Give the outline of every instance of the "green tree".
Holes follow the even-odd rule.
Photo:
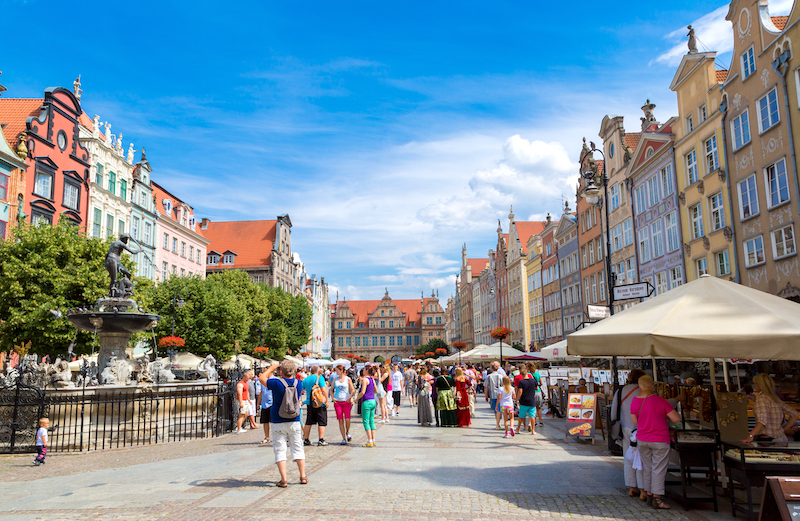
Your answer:
[[[418,355],[423,354],[427,352],[434,352],[438,348],[442,348],[447,349],[448,353],[452,350],[450,348],[445,341],[439,338],[434,338],[427,343],[416,348],[416,354]]]
[[[77,227],[69,225],[65,219],[57,225],[24,225],[14,228],[14,237],[0,242],[0,348],[5,350],[30,340],[32,352],[42,355],[49,354],[55,356],[65,354],[70,343],[75,340],[75,353],[90,352],[94,336],[90,333],[76,330],[66,317],[68,308],[87,307],[107,292],[108,277],[103,265],[110,241],[86,237]],[[49,310],[61,311],[62,315],[59,319]],[[124,256],[123,261],[127,267],[131,264]]]

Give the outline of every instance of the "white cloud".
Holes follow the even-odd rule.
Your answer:
[[[733,28],[731,22],[725,20],[729,7],[727,4],[691,22],[698,41],[698,51],[703,52],[715,52],[719,55],[733,50]],[[685,26],[671,32],[664,37],[673,44],[671,48],[657,57],[654,62],[672,66],[679,65],[683,56],[688,52],[687,41],[688,30]],[[771,0],[769,4],[769,11],[771,16],[778,16],[788,14],[795,0]]]

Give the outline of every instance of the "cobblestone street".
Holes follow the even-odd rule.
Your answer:
[[[261,430],[198,441],[83,454],[50,454],[44,467],[31,467],[31,455],[7,457],[1,460],[0,519],[19,521],[46,519],[72,520],[219,519],[257,519],[282,514],[314,519],[525,519],[638,520],[642,519],[712,521],[731,519],[725,500],[720,501],[720,514],[708,510],[687,512],[673,502],[671,511],[656,511],[628,496],[621,480],[621,459],[609,457],[601,445],[563,441],[562,420],[550,420],[533,436],[526,433],[507,440],[494,427],[486,406],[479,402],[477,419],[469,429],[422,428],[416,424],[416,409],[402,407],[400,418],[378,428],[376,449],[360,448],[364,435],[360,421],[354,421],[352,446],[338,446],[338,428],[332,413],[327,436],[330,447],[307,447],[309,485],[300,486],[296,466],[290,464],[289,489],[275,488],[278,475],[270,446],[259,446]]]

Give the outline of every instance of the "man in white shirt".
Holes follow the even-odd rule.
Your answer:
[[[393,364],[391,374],[392,394],[394,410],[392,416],[399,416],[400,403],[404,381],[404,377],[403,373],[399,368],[398,364]]]

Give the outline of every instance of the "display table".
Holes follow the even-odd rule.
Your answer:
[[[718,505],[716,491],[717,480],[716,453],[719,445],[718,432],[712,429],[670,429],[671,449],[677,453],[679,461],[679,479],[670,479],[674,474],[671,468],[666,481],[666,494],[687,508],[689,504],[701,502],[713,502],[714,512],[718,511]],[[693,473],[705,474],[711,487],[711,495],[690,494]]]
[[[731,487],[731,503],[732,513],[735,518],[737,511],[747,514],[749,520],[753,521],[757,519],[758,511],[753,501],[753,493],[752,488],[764,486],[766,476],[800,476],[800,443],[796,442],[785,443],[765,442],[744,443],[738,442],[723,442],[723,460],[731,481],[743,485],[746,492],[747,500],[747,505],[737,503],[733,487]]]

